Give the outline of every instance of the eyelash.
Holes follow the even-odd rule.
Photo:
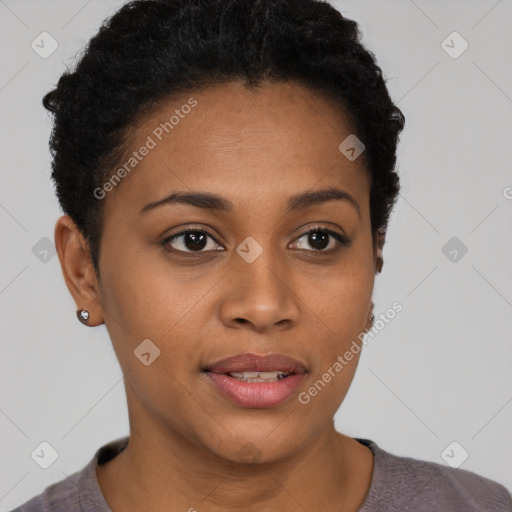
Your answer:
[[[315,253],[315,255],[329,255],[335,253],[343,247],[349,247],[351,244],[351,240],[343,235],[330,229],[319,226],[314,226],[298,236],[295,240],[298,240],[312,233],[320,232],[321,233],[326,233],[336,240],[338,242],[338,246],[333,249],[327,250],[311,249],[297,249],[304,252]],[[184,230],[165,238],[161,243],[162,247],[167,247],[170,243],[180,237],[189,233],[203,233],[209,236],[216,244],[221,245],[211,233],[206,228],[197,228],[189,227]],[[173,249],[171,252],[187,256],[196,257],[206,254],[211,253],[216,251],[184,251]]]

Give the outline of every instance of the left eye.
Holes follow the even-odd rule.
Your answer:
[[[329,253],[337,250],[340,246],[349,244],[351,242],[346,237],[338,233],[328,229],[314,228],[308,231],[297,239],[299,242],[295,242],[295,247],[293,248],[303,249],[303,247],[297,246],[302,239],[306,239],[306,243],[313,247],[313,251],[318,252],[324,252]]]

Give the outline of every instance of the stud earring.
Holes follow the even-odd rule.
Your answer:
[[[372,300],[371,305],[369,320],[370,322],[372,327],[373,327],[375,316],[373,313],[374,305],[373,301]]]
[[[76,312],[78,320],[79,320],[82,324],[87,325],[89,317],[89,313],[88,310],[82,309],[81,309]]]

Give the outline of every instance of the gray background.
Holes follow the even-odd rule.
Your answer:
[[[511,1],[342,0],[334,3],[343,13],[359,22],[365,44],[375,53],[387,79],[391,95],[406,116],[406,127],[401,137],[398,168],[403,186],[388,232],[383,273],[377,277],[374,297],[376,318],[398,300],[404,308],[374,339],[368,339],[352,388],[336,416],[336,427],[347,435],[372,439],[389,452],[446,464],[441,455],[454,440],[461,445],[448,452],[453,460],[460,459],[463,448],[470,455],[461,466],[502,483],[512,491],[512,310],[512,187],[512,70]],[[78,51],[97,30],[101,22],[124,1],[42,1],[0,0],[0,30],[1,180],[0,215],[2,250],[0,289],[2,355],[0,359],[0,443],[1,447],[0,510],[9,510],[84,466],[100,445],[129,433],[122,375],[104,325],[92,329],[81,326],[75,316],[75,305],[65,286],[57,256],[52,253],[54,223],[61,213],[50,182],[50,156],[47,145],[51,124],[40,101]],[[47,470],[40,468],[30,456],[43,440],[51,444],[60,456]],[[30,46],[43,30],[49,32],[60,46],[44,60]],[[441,43],[456,30],[470,45],[457,59],[447,54]],[[453,236],[469,250],[455,262],[443,253],[443,247]],[[460,41],[447,39],[455,52],[461,48]]]

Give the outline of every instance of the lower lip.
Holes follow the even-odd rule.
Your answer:
[[[291,396],[303,379],[305,374],[301,373],[293,374],[276,382],[244,382],[230,376],[207,371],[206,374],[216,386],[217,389],[234,402],[241,406],[251,408],[262,408],[273,407],[279,405]]]

